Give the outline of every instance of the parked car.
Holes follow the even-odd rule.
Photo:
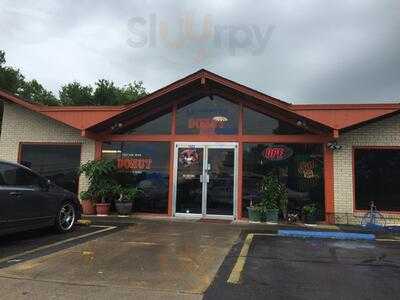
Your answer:
[[[81,208],[79,201],[76,195],[71,192],[65,190],[27,168],[19,164],[2,161],[0,161],[0,235],[44,227],[50,226],[54,226],[57,231],[62,232],[69,232],[73,227],[75,222],[80,218]]]

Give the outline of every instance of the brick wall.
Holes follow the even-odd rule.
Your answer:
[[[33,112],[15,104],[5,103],[0,141],[0,159],[16,162],[18,160],[19,142],[71,143],[77,143],[81,144],[81,163],[94,159],[95,153],[95,144],[92,140],[81,137],[80,131],[76,129],[37,113]],[[87,187],[87,179],[82,175],[79,182],[79,192]]]
[[[334,151],[334,197],[335,213],[353,213],[353,190],[352,149],[355,146],[400,146],[400,114],[392,117],[375,122],[345,133],[340,136],[337,143],[342,146],[342,149]]]

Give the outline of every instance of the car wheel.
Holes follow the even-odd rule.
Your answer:
[[[63,233],[71,231],[75,222],[76,218],[76,209],[74,205],[70,202],[64,202],[58,211],[55,222],[55,227],[57,231]]]

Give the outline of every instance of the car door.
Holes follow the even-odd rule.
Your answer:
[[[19,227],[30,227],[40,225],[50,221],[54,217],[53,208],[49,206],[48,188],[46,189],[43,184],[43,178],[42,178],[26,168],[11,164],[10,164],[5,167],[3,174],[5,183],[8,189],[9,206],[8,217],[8,226]]]
[[[9,206],[10,204],[9,194],[10,192],[5,184],[2,173],[3,168],[3,166],[0,162],[0,232],[1,232],[5,231],[8,227],[7,220],[8,222],[8,213],[10,210]]]

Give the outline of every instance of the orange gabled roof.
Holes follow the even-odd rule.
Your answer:
[[[323,123],[332,128],[340,130],[348,128],[388,116],[392,115],[400,110],[400,104],[390,103],[385,104],[344,104],[306,105],[292,105],[292,109],[301,115],[316,121]]]
[[[25,108],[46,116],[70,126],[80,130],[84,129],[104,120],[120,112],[123,106],[47,106],[32,102],[26,100],[2,90],[0,90],[0,98],[17,104]]]
[[[121,110],[121,106],[115,107],[103,106],[83,107],[76,106],[74,107],[60,107],[40,110],[40,112],[54,119],[64,123],[75,128],[82,130],[89,127],[94,125],[119,113]]]
[[[0,98],[4,100],[9,101],[68,125],[80,130],[91,129],[97,125],[111,121],[118,115],[137,109],[147,103],[155,101],[162,96],[199,80],[203,81],[210,80],[230,88],[243,94],[248,95],[261,101],[272,105],[295,116],[303,117],[307,120],[320,124],[329,129],[344,130],[383,118],[388,117],[394,114],[400,113],[400,103],[372,104],[311,104],[295,105],[275,98],[206,70],[202,69],[201,70],[174,82],[162,88],[131,103],[121,106],[47,106],[31,102],[9,93],[5,91],[0,90]]]

